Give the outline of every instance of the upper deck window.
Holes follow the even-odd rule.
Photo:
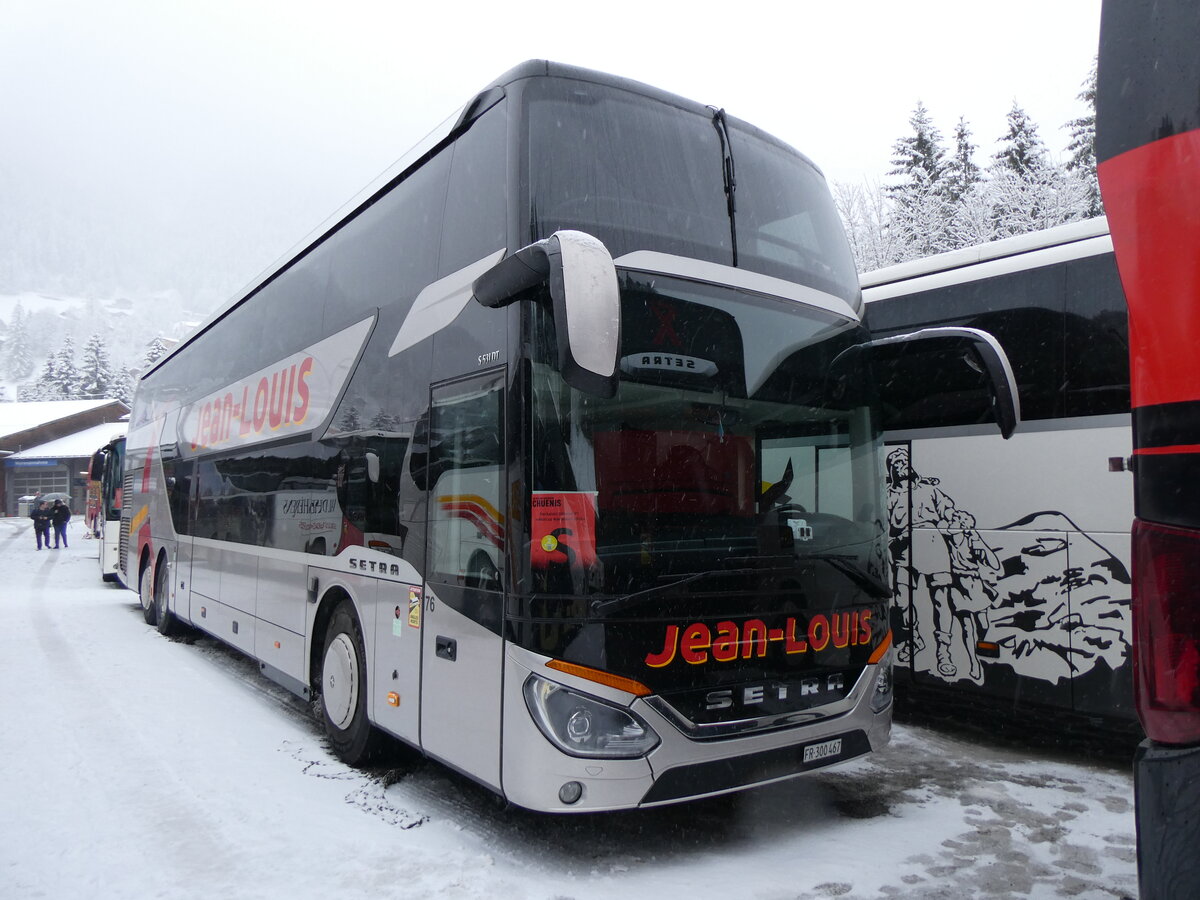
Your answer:
[[[528,115],[527,166],[531,239],[538,240],[560,229],[578,229],[600,237],[614,257],[638,250],[653,250],[729,265],[734,262],[730,217],[726,200],[721,140],[710,114],[672,105],[637,93],[574,79],[532,79],[524,92]],[[803,156],[734,120],[728,120],[729,148],[734,162],[737,266],[809,286],[853,302],[859,292],[853,260],[824,178]]]

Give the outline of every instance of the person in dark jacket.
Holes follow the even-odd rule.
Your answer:
[[[44,544],[48,550],[50,546],[51,511],[47,503],[43,501],[36,503],[30,515],[34,526],[37,546],[37,550],[41,550]]]
[[[51,520],[53,525],[55,542],[54,549],[67,546],[66,526],[71,516],[69,507],[60,499],[56,499],[51,512]]]

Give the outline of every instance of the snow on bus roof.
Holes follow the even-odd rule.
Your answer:
[[[1101,217],[1064,224],[1039,231],[954,250],[932,256],[901,263],[860,274],[860,287],[864,289],[967,266],[993,259],[1012,256],[1049,246],[1070,243],[1108,234],[1107,218]]]

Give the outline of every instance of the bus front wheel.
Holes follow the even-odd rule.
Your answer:
[[[378,750],[379,736],[367,718],[367,682],[363,635],[350,600],[342,600],[330,618],[326,631],[322,661],[320,686],[322,719],[327,736],[337,756],[349,765],[356,765],[368,761]]]

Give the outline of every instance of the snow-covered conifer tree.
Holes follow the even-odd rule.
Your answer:
[[[945,150],[942,146],[942,136],[931,119],[928,111],[919,100],[909,120],[912,131],[911,135],[898,139],[893,146],[892,169],[888,174],[899,179],[888,189],[893,198],[903,193],[906,188],[922,187],[939,182],[945,168]]]
[[[948,249],[947,228],[951,214],[943,181],[946,163],[941,135],[922,103],[918,103],[908,122],[913,130],[912,135],[899,139],[893,146],[893,168],[888,174],[897,179],[887,191],[893,205],[888,225],[892,240],[897,247],[898,261],[926,256]]]
[[[952,153],[945,163],[943,179],[947,199],[952,203],[957,203],[976,185],[982,181],[981,170],[974,160],[974,153],[977,147],[971,140],[972,134],[964,117],[960,117],[953,134],[954,148]]]
[[[80,377],[75,361],[75,349],[73,340],[68,336],[63,339],[61,345],[54,357],[54,384],[61,399],[75,399],[79,397]]]
[[[83,398],[94,399],[103,398],[112,396],[114,376],[108,354],[101,335],[97,332],[90,337],[83,351],[83,357],[78,382],[79,386],[78,395]]]
[[[33,371],[34,367],[33,355],[28,328],[28,317],[19,299],[15,306],[9,328],[5,347],[6,351],[5,374],[15,380],[27,378]]]
[[[63,395],[58,374],[58,354],[52,352],[45,359],[42,371],[36,380],[21,387],[18,392],[18,399],[25,402],[32,401],[67,399]]]
[[[1039,135],[1036,124],[1031,121],[1023,109],[1015,101],[1007,116],[1008,130],[1000,139],[1000,148],[993,156],[993,169],[1009,169],[1022,176],[1035,168],[1045,164],[1047,160],[1046,148]]]
[[[139,372],[133,368],[121,368],[116,372],[109,396],[122,401],[127,405],[131,405],[138,378]]]
[[[1086,216],[1091,217],[1102,215],[1103,209],[1097,175],[1095,149],[1097,66],[1095,61],[1077,98],[1086,104],[1087,110],[1084,116],[1071,120],[1065,127],[1070,129],[1071,139],[1067,147],[1070,157],[1066,163],[1066,170],[1083,180],[1088,189]]]
[[[156,337],[148,344],[142,363],[142,371],[146,370],[166,354],[168,349],[166,342],[160,337]]]

